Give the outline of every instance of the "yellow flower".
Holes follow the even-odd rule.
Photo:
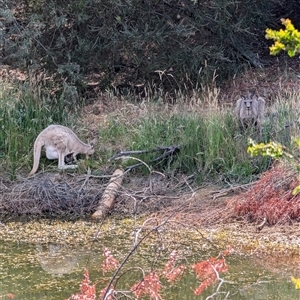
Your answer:
[[[286,30],[290,31],[294,31],[295,29],[293,25],[294,24],[292,24],[290,19],[284,19],[282,18],[281,20],[282,24],[286,26]]]
[[[276,48],[281,49],[283,50],[285,47],[286,46],[282,43],[278,41],[275,41],[275,44],[274,44]]]
[[[295,289],[300,289],[300,278],[294,278],[292,275],[291,278],[292,281],[295,285]]]
[[[276,42],[271,46],[269,47],[270,51],[271,54],[274,55],[278,54],[280,51],[285,49],[285,45],[282,43],[278,41],[274,41]]]

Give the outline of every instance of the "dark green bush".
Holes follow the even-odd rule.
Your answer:
[[[188,92],[192,88],[199,87],[211,81],[215,73],[219,82],[249,65],[257,67],[262,65],[261,55],[268,52],[264,35],[265,28],[278,21],[277,17],[284,6],[282,1],[275,0],[261,1],[256,0],[236,1],[221,0],[209,1],[185,0],[181,1],[121,0],[79,0],[71,1],[22,0],[7,2],[6,6],[0,11],[5,28],[3,32],[4,63],[27,67],[38,72],[45,69],[57,79],[77,88],[79,92],[87,89],[91,81],[101,89],[112,88],[121,93],[132,91],[142,93],[146,90],[159,88],[168,91],[180,90]],[[298,4],[293,0],[290,6]]]

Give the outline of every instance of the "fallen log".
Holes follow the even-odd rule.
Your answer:
[[[99,219],[105,217],[109,211],[110,211],[114,204],[115,199],[118,193],[118,190],[122,184],[124,171],[121,169],[116,169],[111,178],[102,196],[98,206],[96,210],[91,217],[95,219]]]

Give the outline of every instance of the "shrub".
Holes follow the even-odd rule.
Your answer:
[[[291,170],[288,170],[282,166],[278,166],[273,168],[265,173],[260,180],[256,182],[250,190],[240,195],[233,201],[237,215],[242,216],[251,222],[255,222],[263,220],[264,217],[269,225],[282,224],[300,220],[300,195],[293,195],[293,190],[299,183],[297,177],[297,173]]]
[[[285,30],[281,29],[278,31],[270,29],[266,29],[266,38],[274,40],[275,42],[270,48],[270,54],[272,55],[276,55],[282,51],[286,51],[289,57],[293,57],[298,53],[300,53],[300,32],[297,30],[289,19],[281,19],[282,24],[285,26]]]
[[[12,1],[0,13],[6,28],[4,35],[4,62],[10,65],[27,68],[36,73],[47,70],[48,74],[55,74],[56,84],[66,82],[71,86],[76,86],[79,93],[88,88],[90,82],[103,90],[110,87],[119,93],[137,92],[142,93],[151,89],[173,92],[179,90],[189,93],[192,88],[200,87],[210,82],[217,72],[219,82],[250,65],[260,68],[262,64],[257,55],[256,44],[261,48],[263,30],[274,17],[272,12],[280,5],[277,0],[259,1],[229,1],[219,0],[211,2],[184,0],[179,3],[175,1],[119,1],[110,0],[68,1],[22,0],[24,1]]]

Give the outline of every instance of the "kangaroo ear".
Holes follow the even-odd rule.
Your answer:
[[[97,144],[98,140],[98,138],[94,138],[91,142],[90,140],[90,145],[93,146]]]

